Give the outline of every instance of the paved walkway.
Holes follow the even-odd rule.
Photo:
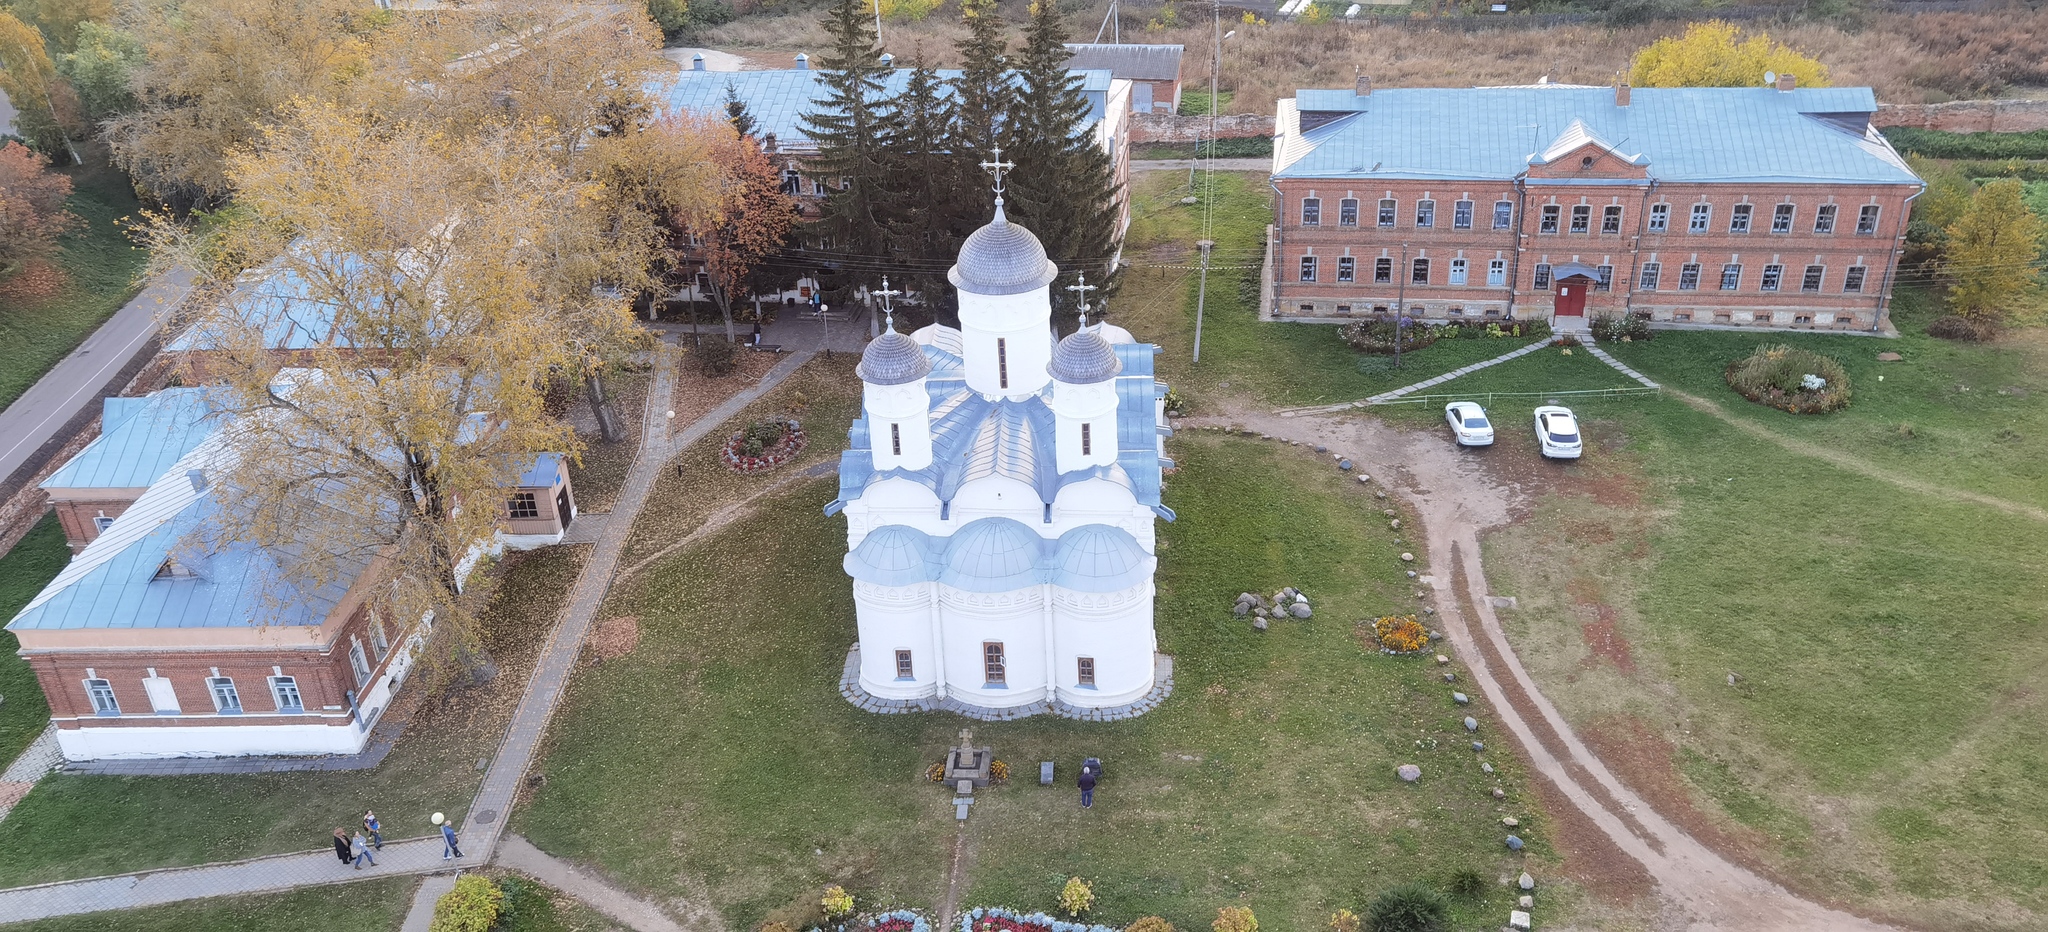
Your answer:
[[[1321,414],[1385,403],[1473,372],[1526,356],[1549,345],[1548,340],[1538,340],[1497,357],[1465,366],[1423,381],[1393,389],[1361,400],[1330,405],[1288,409],[1277,412],[1284,417]]]
[[[1587,339],[1583,345],[1586,350],[1596,358],[1647,388],[1656,389],[1660,388],[1659,384],[1619,361]]]
[[[501,841],[495,861],[497,865],[522,872],[554,888],[579,899],[606,916],[638,932],[684,932],[683,928],[654,904],[638,898],[615,886],[600,876],[543,852],[518,835],[509,835]]]
[[[176,307],[193,286],[191,272],[181,269],[154,280],[0,414],[0,485],[29,463],[80,414],[97,405],[101,394],[146,348],[170,310]]]

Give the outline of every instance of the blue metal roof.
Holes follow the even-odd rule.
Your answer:
[[[206,388],[169,388],[142,398],[104,398],[101,434],[40,484],[45,489],[74,488],[119,489],[147,487],[207,438],[218,425],[217,408],[211,399],[220,389]]]
[[[1633,88],[1629,106],[1617,106],[1612,88],[1553,85],[1519,87],[1378,89],[1363,98],[1348,90],[1305,90],[1281,103],[1274,178],[1510,180],[1528,169],[1532,159],[1581,123],[1581,131],[1646,160],[1649,177],[1660,180],[1702,182],[1919,184],[1919,179],[1866,120],[1877,106],[1870,88],[1811,88],[1782,92],[1772,88]],[[1313,112],[1342,114],[1324,125],[1301,132],[1299,114]]]
[[[516,483],[518,487],[528,488],[549,487],[554,485],[558,477],[562,458],[560,454],[552,453],[542,453],[537,456],[533,462],[519,477]]]
[[[947,540],[939,581],[958,589],[977,592],[1004,592],[1043,582],[1044,542],[1031,528],[1011,518],[991,517],[969,522]]]
[[[869,533],[842,561],[847,574],[858,580],[880,586],[904,586],[933,581],[971,592],[1006,592],[1046,582],[1076,592],[1116,592],[1148,580],[1156,562],[1126,530],[1096,523],[1073,528],[1055,541],[1044,541],[1027,526],[1009,518],[991,517],[969,522],[949,538],[933,538],[915,529],[899,525],[882,526]]]
[[[903,586],[931,580],[937,575],[931,561],[935,548],[930,538],[920,530],[901,525],[889,525],[874,530],[844,558],[843,565],[849,576],[861,581],[882,586]]]
[[[820,83],[823,71],[788,68],[784,70],[725,72],[685,70],[659,77],[647,87],[649,94],[672,112],[683,111],[723,115],[729,83],[754,119],[759,135],[774,133],[781,148],[807,149],[812,146],[799,118],[826,94]],[[1091,102],[1091,122],[1101,119],[1112,75],[1107,70],[1077,70],[1068,72],[1082,79],[1082,92]],[[886,98],[903,92],[912,71],[899,68],[883,72],[881,97]],[[939,70],[939,93],[950,97],[954,92],[951,82],[961,76],[958,70]]]
[[[1052,582],[1068,590],[1100,593],[1121,591],[1150,578],[1155,561],[1126,530],[1108,525],[1087,525],[1070,531],[1059,538],[1051,560]]]
[[[353,343],[342,329],[339,306],[282,258],[263,268],[258,276],[238,287],[222,304],[215,319],[201,321],[178,336],[166,348],[169,352],[214,349],[221,341],[223,328],[261,326],[265,345],[270,349],[301,350],[330,345],[349,346]],[[343,285],[364,308],[380,306],[383,293],[361,274],[365,266],[359,256],[341,256],[337,266]],[[294,243],[293,250],[311,248],[302,243]]]

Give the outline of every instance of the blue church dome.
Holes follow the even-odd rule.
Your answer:
[[[1075,528],[1060,537],[1054,550],[1052,583],[1066,589],[1081,592],[1112,592],[1124,590],[1147,579],[1150,574],[1149,557],[1130,533],[1109,525],[1094,524]]]
[[[1021,522],[1006,518],[984,518],[969,523],[951,537],[945,551],[940,581],[957,589],[976,592],[1005,592],[1041,583],[1040,564],[1044,551],[1039,536]]]
[[[1055,347],[1048,365],[1048,372],[1054,380],[1070,384],[1090,384],[1111,379],[1120,373],[1122,365],[1113,348],[1100,334],[1089,328],[1083,328],[1061,340]]]
[[[930,553],[932,541],[924,532],[901,525],[888,525],[871,531],[843,560],[843,567],[849,575],[858,580],[881,586],[904,586],[929,581],[931,577]]]
[[[921,345],[908,336],[895,331],[893,327],[865,347],[856,372],[864,382],[884,386],[910,383],[929,374],[932,367]]]
[[[1057,269],[1036,237],[1023,227],[1009,223],[999,203],[993,221],[972,233],[964,242],[955,264],[948,273],[949,281],[962,291],[980,295],[995,296],[1025,293],[1047,285],[1057,277]]]

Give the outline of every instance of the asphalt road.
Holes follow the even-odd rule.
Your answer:
[[[10,478],[47,443],[56,437],[81,411],[96,405],[118,375],[145,350],[161,325],[163,316],[183,298],[193,284],[190,271],[179,269],[152,282],[0,414],[0,483]]]

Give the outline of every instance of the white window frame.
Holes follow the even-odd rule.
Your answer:
[[[1604,264],[1596,267],[1600,272],[1599,278],[1594,282],[1592,290],[1596,292],[1610,292],[1614,270],[1613,266]]]
[[[1499,200],[1494,203],[1494,210],[1492,224],[1492,230],[1504,230],[1513,228],[1514,207],[1513,200]]]
[[[1772,263],[1764,265],[1760,280],[1760,290],[1764,292],[1778,292],[1782,285],[1783,265],[1778,263]]]
[[[1721,272],[1718,290],[1723,291],[1738,291],[1742,272],[1742,265],[1738,263],[1725,263]]]
[[[1802,276],[1801,293],[1819,293],[1824,289],[1825,272],[1825,264],[1811,264],[1804,267]],[[1809,280],[1813,284],[1808,286]]]
[[[1375,258],[1373,283],[1380,284],[1392,284],[1392,257],[1383,257]]]
[[[297,684],[295,676],[285,675],[275,675],[268,678],[268,682],[274,702],[280,714],[304,714],[306,710],[302,694]],[[287,696],[298,701],[286,702]]]
[[[1317,197],[1307,197],[1302,200],[1301,215],[1301,226],[1320,226],[1320,217],[1321,199]]]
[[[1448,283],[1452,285],[1466,285],[1468,278],[1468,261],[1463,258],[1454,258],[1449,262]]]
[[[349,655],[352,671],[355,675],[359,687],[368,687],[374,669],[367,659],[367,655],[359,638],[352,635]]]
[[[1411,275],[1410,284],[1419,285],[1430,285],[1431,260],[1426,257],[1415,257],[1411,263]]]
[[[1538,263],[1533,266],[1532,285],[1535,290],[1550,290],[1552,284],[1551,275],[1553,266],[1549,263]]]
[[[1592,206],[1588,204],[1572,205],[1569,233],[1580,235],[1586,235],[1591,233]]]
[[[1416,202],[1415,225],[1416,229],[1433,229],[1436,203],[1435,199],[1420,199]]]
[[[1475,203],[1468,199],[1461,199],[1454,202],[1453,229],[1468,230],[1472,229],[1474,217]]]
[[[1881,206],[1873,204],[1860,206],[1855,234],[1861,236],[1875,236],[1881,217]]]
[[[1624,219],[1624,208],[1617,204],[1603,207],[1601,231],[1601,235],[1616,235],[1621,233]]]
[[[1681,267],[1681,271],[1677,291],[1697,291],[1702,267],[1700,263],[1684,263]]]
[[[1650,205],[1647,229],[1651,232],[1667,232],[1669,227],[1670,205],[1667,201]]]
[[[224,715],[239,715],[244,711],[237,689],[231,677],[219,676],[208,676],[207,681],[208,691],[217,713]]]
[[[1384,198],[1379,200],[1376,219],[1378,228],[1392,228],[1397,224],[1398,210],[1398,201],[1394,198]]]
[[[1868,271],[1867,266],[1861,265],[1851,265],[1845,271],[1843,293],[1863,293]]]
[[[1355,198],[1345,198],[1340,200],[1339,226],[1354,227],[1358,226],[1359,210],[1359,200]]]
[[[1539,213],[1539,227],[1537,231],[1539,235],[1553,235],[1558,233],[1561,227],[1562,205],[1550,204],[1541,206]]]
[[[1640,273],[1637,289],[1643,291],[1656,291],[1659,285],[1661,277],[1661,262],[1651,261],[1643,264]]]
[[[1305,282],[1316,282],[1318,278],[1318,257],[1311,255],[1301,256],[1299,266],[1298,281]]]
[[[104,678],[87,678],[82,681],[96,716],[115,717],[122,715],[111,681]]]
[[[371,636],[371,645],[377,661],[381,662],[390,652],[391,643],[385,626],[379,614],[371,613],[369,628]]]
[[[1728,232],[1733,235],[1747,235],[1752,231],[1753,205],[1748,203],[1740,203],[1732,206]]]
[[[107,531],[115,521],[115,517],[105,515],[102,513],[92,519],[94,525],[97,533],[103,533]]]
[[[1790,234],[1796,222],[1796,205],[1789,203],[1775,205],[1772,219],[1771,234]]]
[[[1832,235],[1835,231],[1838,214],[1838,205],[1832,204],[1825,204],[1817,207],[1813,232],[1818,235]]]
[[[1711,204],[1705,203],[1692,204],[1689,222],[1688,232],[1692,234],[1703,234],[1709,232],[1711,226],[1712,212]]]

